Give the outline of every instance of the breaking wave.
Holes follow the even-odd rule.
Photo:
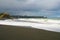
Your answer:
[[[24,26],[33,28],[42,29],[50,31],[60,32],[60,20],[48,19],[40,19],[36,18],[38,19],[30,18],[21,18],[17,19],[10,19],[4,20],[0,20],[0,24],[8,25],[19,26]]]

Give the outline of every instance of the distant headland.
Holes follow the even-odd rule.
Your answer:
[[[31,16],[23,15],[25,16],[19,15],[10,15],[10,14],[6,12],[2,12],[1,14],[0,12],[0,19],[7,19],[18,18],[48,18],[45,16]]]

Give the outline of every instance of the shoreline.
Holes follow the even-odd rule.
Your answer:
[[[8,25],[0,25],[1,28],[1,26],[4,27],[11,27],[22,28],[28,29],[39,30],[50,32],[56,33],[60,33],[60,32],[56,32],[47,30],[41,29],[33,28],[30,26],[20,26]]]
[[[60,40],[60,33],[56,32],[53,32],[44,30],[32,28],[21,27],[20,25],[20,27],[16,26],[10,26],[4,25],[0,25],[0,40],[48,40],[46,39],[51,40]]]

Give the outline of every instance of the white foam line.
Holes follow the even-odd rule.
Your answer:
[[[0,21],[0,24],[8,25],[19,26],[26,26],[34,28],[47,30],[51,31],[60,32],[60,25],[58,24],[47,24],[49,23],[45,24],[37,23],[25,22],[23,22],[19,21],[21,22],[9,21]]]

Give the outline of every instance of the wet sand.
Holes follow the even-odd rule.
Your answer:
[[[14,26],[10,26],[4,25],[0,25],[0,40],[60,40],[60,33],[48,31],[44,30],[31,28],[27,28],[19,26],[20,27]]]

